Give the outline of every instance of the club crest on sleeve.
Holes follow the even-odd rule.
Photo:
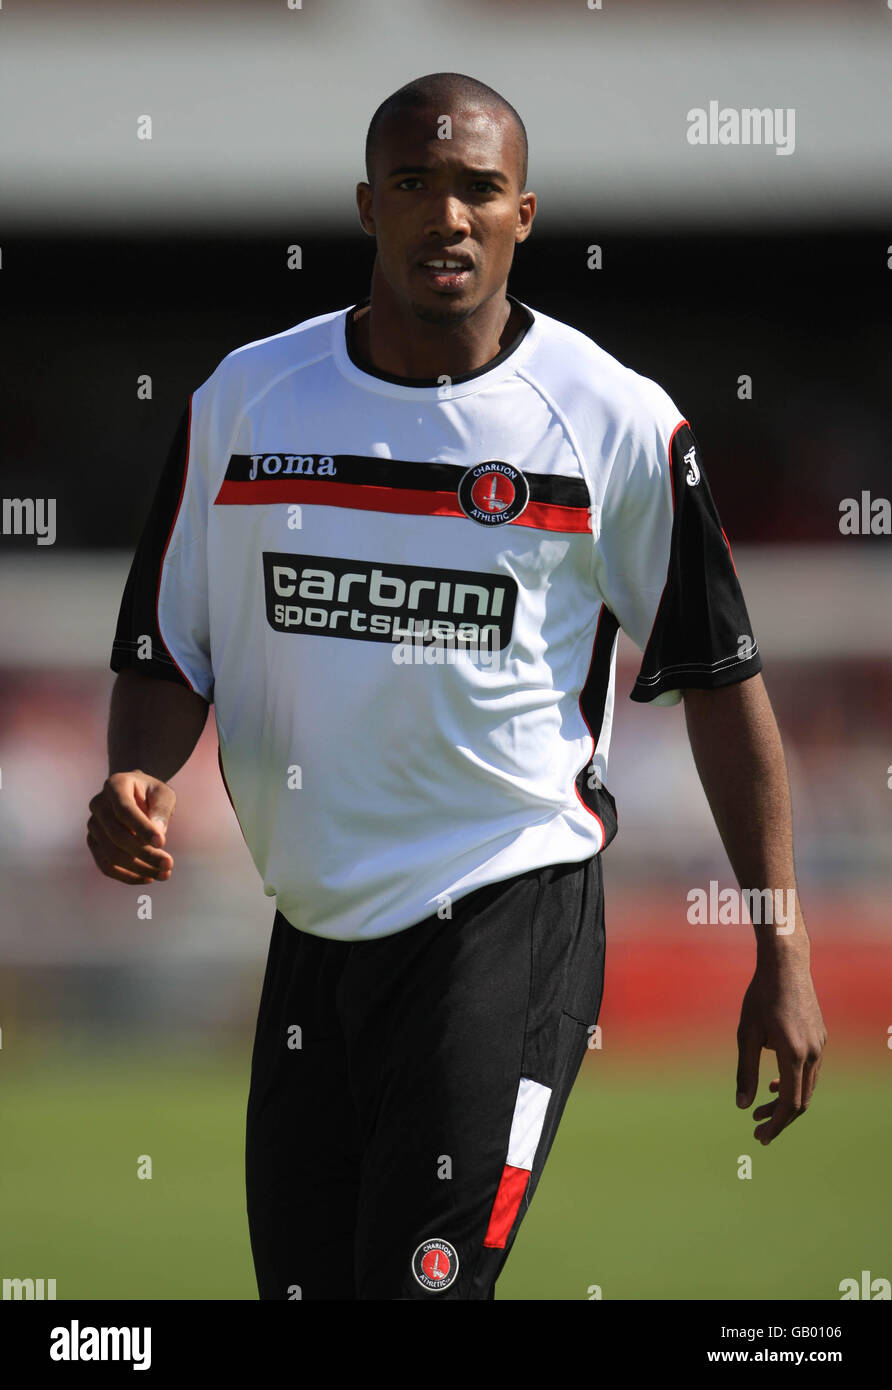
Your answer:
[[[522,514],[529,500],[529,485],[522,471],[506,462],[489,461],[468,468],[459,481],[457,493],[459,504],[466,515],[479,524],[488,526],[508,524]]]
[[[432,1238],[419,1245],[412,1258],[412,1270],[417,1282],[428,1291],[435,1292],[443,1291],[454,1283],[459,1267],[458,1255],[454,1247],[444,1239]]]

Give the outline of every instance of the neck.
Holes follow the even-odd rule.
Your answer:
[[[375,262],[369,305],[354,317],[354,348],[362,361],[376,370],[407,378],[436,379],[442,376],[459,377],[483,367],[509,344],[518,329],[514,309],[506,297],[504,285],[465,319],[456,323],[431,323],[419,318],[409,307],[397,301]]]

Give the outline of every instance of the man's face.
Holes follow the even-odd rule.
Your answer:
[[[361,182],[356,193],[363,228],[377,237],[377,266],[396,300],[424,322],[457,323],[467,318],[506,283],[516,244],[527,237],[535,210],[535,196],[520,189],[522,147],[517,129],[507,115],[478,107],[450,110],[451,138],[437,138],[443,114],[434,110],[410,111],[391,118],[382,126],[371,185]]]

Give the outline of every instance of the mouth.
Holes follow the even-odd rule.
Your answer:
[[[430,256],[418,263],[417,268],[428,282],[435,288],[448,291],[456,291],[464,287],[473,273],[473,265],[467,256]]]

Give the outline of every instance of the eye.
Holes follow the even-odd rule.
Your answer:
[[[397,188],[401,190],[412,191],[406,188],[406,185],[411,184],[422,186],[422,181],[416,176],[407,176],[398,183]]]
[[[491,191],[498,192],[499,190],[495,184],[488,180],[477,180],[471,185],[474,192],[485,191]]]

